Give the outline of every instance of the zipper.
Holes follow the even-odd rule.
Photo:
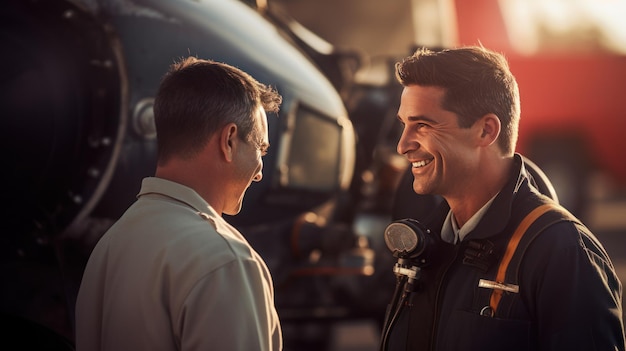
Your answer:
[[[436,293],[435,298],[435,305],[436,307],[434,315],[432,331],[431,332],[431,340],[432,340],[430,348],[431,351],[435,350],[437,342],[438,321],[441,310],[441,306],[440,301],[442,288],[446,281],[446,277],[449,270],[455,262],[456,262],[462,247],[465,247],[465,243],[461,241],[458,245],[455,245],[455,250],[454,254],[452,258],[448,263],[443,271]]]

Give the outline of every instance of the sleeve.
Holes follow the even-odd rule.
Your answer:
[[[252,259],[232,261],[207,275],[198,282],[187,297],[182,308],[179,329],[181,350],[208,350],[241,351],[256,350],[265,351],[280,350],[282,346],[282,336],[273,299],[273,288],[266,274],[266,268],[260,263]]]
[[[540,350],[625,350],[622,308],[622,285],[618,278],[613,265],[605,250],[595,237],[584,228],[568,221],[554,225],[541,234],[529,248],[522,271],[522,279],[532,282],[531,293],[526,298],[537,323]]]

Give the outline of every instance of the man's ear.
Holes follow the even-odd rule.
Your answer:
[[[497,139],[500,133],[501,129],[501,124],[499,118],[494,113],[490,113],[485,115],[478,121],[477,120],[480,130],[480,134],[479,141],[480,145],[487,146],[493,144]]]
[[[234,156],[234,152],[237,146],[238,140],[238,129],[236,123],[229,123],[222,128],[220,134],[220,139],[219,145],[223,155],[228,162],[232,162]]]

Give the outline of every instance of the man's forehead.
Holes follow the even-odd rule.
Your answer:
[[[412,110],[421,109],[426,109],[441,108],[441,104],[445,93],[445,89],[440,87],[411,85],[404,88],[402,94],[399,108],[399,112],[401,111],[405,113],[405,114]]]
[[[263,107],[260,105],[254,113],[254,118],[256,122],[254,130],[252,137],[256,143],[260,146],[269,144],[267,115]]]

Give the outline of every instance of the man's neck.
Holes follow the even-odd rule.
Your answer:
[[[469,184],[463,192],[457,196],[444,196],[449,205],[459,227],[461,227],[492,198],[501,191],[509,179],[510,171],[513,164],[513,157],[500,159],[474,179]]]

